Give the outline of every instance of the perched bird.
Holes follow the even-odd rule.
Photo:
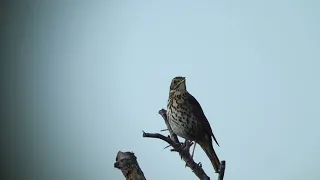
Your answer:
[[[187,91],[186,86],[186,81],[185,77],[180,77],[180,76],[172,79],[171,83],[167,108],[167,115],[169,123],[174,133],[179,136],[187,140],[194,141],[199,144],[206,154],[210,160],[216,173],[218,173],[220,166],[220,162],[213,148],[212,141],[212,137],[219,147],[219,145],[213,133],[210,125],[198,101]]]

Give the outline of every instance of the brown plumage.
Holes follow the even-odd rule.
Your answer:
[[[174,77],[171,83],[167,108],[167,114],[169,123],[174,133],[183,138],[187,140],[194,141],[199,144],[209,158],[211,162],[216,173],[218,173],[220,166],[220,162],[213,148],[212,141],[212,137],[219,147],[219,145],[213,133],[210,125],[199,103],[186,89],[185,77]]]

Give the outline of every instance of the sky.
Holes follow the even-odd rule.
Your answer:
[[[188,90],[201,104],[221,147],[214,146],[219,158],[226,161],[225,180],[261,180],[306,179],[315,180],[320,178],[319,113],[320,99],[319,72],[320,62],[320,22],[319,1],[274,0],[184,1],[98,1],[13,1],[2,9],[1,35],[5,39],[2,44],[2,75],[7,108],[5,114],[7,119],[2,136],[8,145],[2,150],[8,178],[23,177],[29,179],[63,179],[93,180],[124,179],[122,172],[113,166],[118,151],[134,151],[141,168],[148,180],[176,179],[192,180],[197,178],[180,158],[178,154],[162,148],[168,145],[162,140],[143,138],[142,132],[158,133],[166,127],[158,111],[166,106],[171,79],[176,76],[185,76]],[[218,178],[205,154],[198,145],[193,160],[202,163],[203,168],[212,179]]]

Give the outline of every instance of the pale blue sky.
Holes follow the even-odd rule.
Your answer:
[[[303,179],[316,180],[320,178],[319,114],[320,97],[319,93],[320,23],[319,1],[233,0],[225,1],[150,1],[60,1],[48,3],[44,1],[28,4],[29,10],[20,7],[16,22],[7,27],[8,38],[19,38],[22,42],[11,47],[18,47],[20,62],[19,69],[21,81],[20,87],[23,92],[21,104],[25,107],[22,116],[29,120],[24,137],[30,141],[21,150],[29,160],[24,171],[34,178],[93,180],[124,179],[122,173],[113,167],[117,151],[133,151],[147,179],[151,180],[174,179],[193,180],[197,177],[186,167],[177,154],[163,149],[167,144],[159,140],[142,138],[142,130],[149,132],[158,132],[166,127],[157,111],[166,106],[170,81],[175,76],[185,76],[187,80],[187,88],[200,102],[221,147],[214,146],[220,159],[228,161],[224,180],[266,180]],[[195,162],[202,162],[204,169],[212,179],[218,178],[204,152],[198,146],[195,155]]]

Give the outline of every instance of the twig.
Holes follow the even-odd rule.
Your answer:
[[[218,180],[223,180],[225,171],[226,163],[227,162],[223,160],[222,162],[221,160],[219,175]]]

